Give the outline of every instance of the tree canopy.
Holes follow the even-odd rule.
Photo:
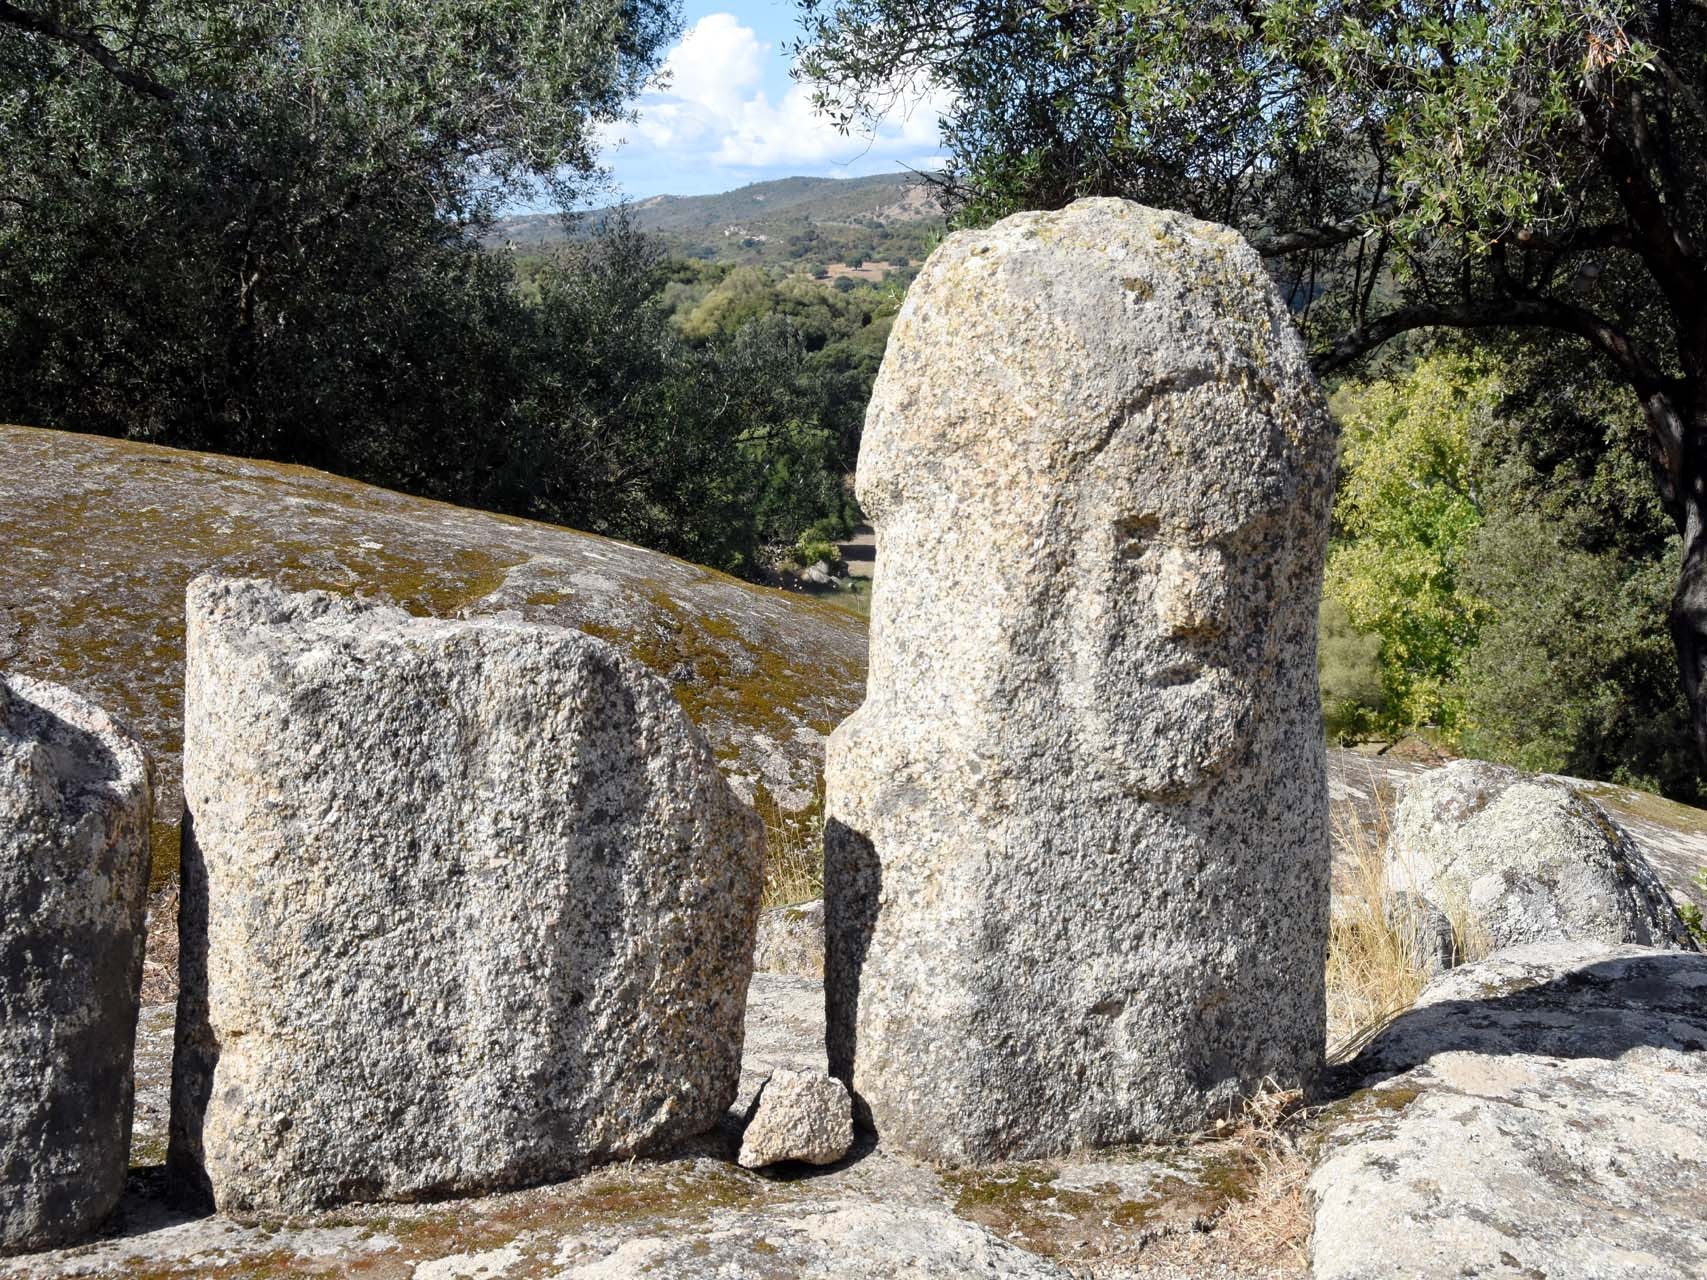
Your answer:
[[[1074,0],[1049,4],[1010,0],[803,0],[802,74],[823,82],[819,101],[845,119],[884,108],[897,81],[928,79],[953,89],[946,188],[964,220],[984,221],[1021,207],[1051,207],[1083,195],[1114,194],[1240,226],[1277,259],[1326,369],[1337,368],[1398,332],[1438,324],[1555,326],[1589,340],[1634,377],[1677,368],[1676,341],[1647,333],[1650,303],[1688,286],[1685,278],[1638,286],[1615,266],[1636,267],[1693,258],[1707,143],[1707,14],[1699,5],[1586,0]]]
[[[1326,589],[1359,631],[1379,636],[1380,703],[1389,729],[1400,730],[1427,723],[1451,732],[1461,727],[1463,699],[1457,681],[1490,610],[1463,585],[1466,551],[1483,515],[1474,493],[1471,436],[1491,416],[1501,393],[1500,383],[1465,359],[1442,354],[1425,360],[1403,378],[1346,388],[1337,407],[1345,430],[1341,483],[1334,510],[1335,536],[1328,560]]]
[[[899,84],[928,81],[952,92],[945,188],[962,221],[981,222],[1021,207],[1051,207],[1085,194],[1119,195],[1237,225],[1267,255],[1311,342],[1318,371],[1340,372],[1399,335],[1434,328],[1541,331],[1568,335],[1633,392],[1644,414],[1658,495],[1685,548],[1670,619],[1699,742],[1707,749],[1707,89],[1707,7],[1689,0],[934,0],[803,0],[802,74],[823,81],[821,100],[847,118],[882,110]]]
[[[806,280],[780,285],[759,267],[730,282],[698,326],[681,326],[669,295],[684,269],[618,215],[601,228],[576,225],[556,259],[527,261],[481,242],[496,213],[525,197],[551,196],[563,210],[597,184],[600,129],[626,112],[676,26],[671,0],[23,0],[0,0],[0,418],[314,465],[406,491],[578,526],[756,576],[767,548],[792,543],[813,524],[845,525],[846,404],[862,404],[871,376],[862,355],[825,356],[860,333],[856,303]]]
[[[504,271],[478,254],[473,235],[500,203],[539,188],[567,199],[596,173],[598,127],[621,116],[675,27],[670,0],[284,0],[244,5],[198,0],[0,0],[0,404],[20,419],[352,468],[342,433],[362,430],[374,441],[501,413],[489,391],[505,366],[499,319],[506,306]]]

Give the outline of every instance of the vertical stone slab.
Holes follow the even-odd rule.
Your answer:
[[[262,582],[197,579],[188,591],[182,971],[169,1161],[176,1175],[223,1208],[299,1209],[351,1201],[424,1198],[543,1182],[711,1128],[735,1097],[763,859],[762,827],[722,779],[708,746],[662,682],[589,635],[505,620],[437,621],[313,592],[289,596]]]
[[[856,488],[879,539],[867,701],[830,739],[826,807],[827,1006],[832,1069],[854,1089],[882,1141],[944,1164],[1039,1156],[1190,1131],[1233,1106],[1266,1079],[1293,1086],[1319,1066],[1324,1048],[1323,966],[1329,892],[1325,760],[1316,678],[1316,619],[1331,497],[1333,432],[1291,321],[1253,250],[1230,229],[1101,198],[951,236],[929,260],[899,314],[868,412]]]
[[[68,1244],[97,1226],[118,1203],[127,1175],[133,1104],[133,1056],[145,938],[151,794],[147,757],[128,731],[83,697],[58,686],[14,675],[0,678],[0,1254]]]

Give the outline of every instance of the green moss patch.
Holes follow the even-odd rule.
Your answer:
[[[1576,786],[1576,791],[1611,810],[1615,815],[1669,829],[1685,835],[1707,836],[1707,810],[1698,809],[1649,793],[1605,783],[1590,783]]]
[[[1059,1167],[1044,1162],[949,1171],[941,1176],[958,1215],[1044,1256],[1075,1256],[1127,1250],[1162,1232],[1188,1228],[1214,1218],[1231,1202],[1247,1198],[1256,1172],[1248,1158],[1229,1151],[1198,1158],[1180,1152],[1151,1155],[1152,1161],[1172,1168],[1137,1196],[1116,1181],[1112,1164],[1109,1181],[1063,1185]]]
[[[150,837],[151,855],[149,891],[151,895],[161,890],[177,878],[180,868],[181,846],[181,827],[179,821],[156,821],[151,823]]]
[[[742,773],[761,775],[773,754],[749,746],[760,734],[773,740],[795,774],[789,785],[807,787],[814,745],[798,732],[803,725],[825,733],[857,704],[864,676],[862,627],[835,605],[738,581],[722,574],[591,535],[396,494],[308,469],[27,428],[0,427],[0,447],[19,465],[0,479],[0,542],[15,551],[0,566],[11,670],[75,688],[130,724],[158,765],[157,884],[172,874],[169,827],[178,818],[182,718],[185,585],[200,572],[269,578],[288,590],[321,589],[386,601],[418,614],[445,616],[509,607],[537,620],[584,628],[613,642],[666,679],[726,762],[739,759]]]

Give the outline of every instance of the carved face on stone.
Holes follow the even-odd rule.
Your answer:
[[[882,582],[874,614],[873,669],[895,684],[910,723],[934,714],[977,755],[1008,761],[1027,759],[1020,776],[1048,777],[1065,768],[1103,790],[1160,802],[1179,802],[1220,772],[1255,735],[1264,706],[1293,697],[1280,655],[1314,620],[1320,567],[1314,487],[1302,478],[1281,427],[1255,411],[1244,390],[1211,384],[1169,394],[1111,433],[1100,448],[1059,462],[1047,476],[1016,474],[1012,468],[971,469],[969,453],[919,460],[938,484],[928,497],[916,486],[904,504],[886,505],[879,526]],[[944,631],[941,612],[949,600],[955,605],[954,626]]]
[[[1176,431],[1152,415],[1117,430],[1068,493],[1077,534],[1071,579],[1061,585],[1064,622],[1057,678],[1078,727],[1079,763],[1105,761],[1117,787],[1154,800],[1177,800],[1217,773],[1250,735],[1257,702],[1273,676],[1276,617],[1297,602],[1276,596],[1299,578],[1313,579],[1287,532],[1304,521],[1283,479],[1283,438],[1212,441],[1201,428]],[[1178,395],[1177,418],[1195,421],[1231,420],[1249,429],[1252,415],[1225,413],[1226,389],[1202,387]],[[1177,447],[1186,436],[1200,443],[1189,453]]]
[[[924,771],[952,752],[977,787],[1008,779],[1021,793],[1049,786],[1067,771],[1099,792],[1165,802],[1183,799],[1283,722],[1292,736],[1317,733],[1313,633],[1332,464],[1332,435],[1295,329],[1251,249],[1229,231],[1113,202],[1088,201],[1066,215],[1025,215],[1005,222],[1003,235],[958,235],[932,258],[898,317],[873,394],[859,465],[858,494],[879,535],[867,721],[900,743]]]
[[[827,1043],[885,1143],[945,1165],[1027,1158],[1199,1129],[1263,1078],[1302,1080],[1321,1063],[1329,856],[1314,633],[1334,461],[1333,434],[1293,321],[1252,248],[1230,230],[1114,200],[1090,200],[949,237],[919,275],[896,319],[867,414],[855,491],[878,536],[866,703],[829,738],[825,790]],[[1275,905],[1253,925],[1251,901]]]

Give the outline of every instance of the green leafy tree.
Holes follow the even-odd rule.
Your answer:
[[[504,352],[520,317],[506,267],[482,256],[474,237],[500,203],[542,186],[567,199],[595,173],[598,126],[620,117],[674,27],[669,0],[269,0],[246,6],[191,0],[0,0],[0,417],[318,463],[368,478],[478,500],[496,486],[517,368]]]
[[[693,338],[706,338],[719,334],[732,334],[744,324],[776,310],[777,294],[775,283],[769,272],[758,266],[738,266],[727,274],[681,322],[683,332]]]
[[[1392,734],[1424,721],[1443,726],[1458,749],[1530,768],[1633,783],[1688,802],[1702,798],[1703,779],[1663,615],[1678,541],[1649,480],[1642,417],[1615,386],[1559,345],[1524,340],[1472,357],[1441,353],[1416,363],[1407,373],[1344,389],[1334,403],[1347,416],[1345,472],[1322,620],[1320,655],[1324,709],[1330,733],[1346,739]]]
[[[655,243],[620,219],[540,272],[541,298],[522,363],[531,372],[501,504],[507,509],[641,543],[732,572],[757,575],[768,549],[787,546],[815,522],[840,513],[842,498],[826,384],[793,320],[782,314],[757,315],[729,333],[691,340],[676,326],[665,297],[675,267]]]
[[[1537,511],[1493,514],[1469,542],[1464,581],[1490,609],[1474,649],[1464,653],[1458,686],[1468,731],[1460,744],[1470,752],[1530,768],[1639,785],[1688,802],[1700,799],[1700,762],[1690,745],[1686,705],[1677,688],[1669,638],[1655,611],[1664,604],[1671,574],[1668,564],[1586,552]]]
[[[1484,517],[1466,549],[1464,579],[1470,591],[1492,610],[1463,666],[1460,684],[1470,727],[1463,744],[1469,750],[1529,767],[1645,786],[1677,799],[1696,802],[1704,795],[1701,763],[1691,744],[1688,706],[1678,685],[1664,613],[1679,542],[1649,479],[1645,423],[1626,397],[1568,350],[1526,341],[1504,352],[1500,364],[1507,394],[1497,413],[1481,422],[1473,446]]]
[[[1482,518],[1472,483],[1471,437],[1477,423],[1491,415],[1500,395],[1499,382],[1463,358],[1439,355],[1424,360],[1405,376],[1346,389],[1337,403],[1345,432],[1341,484],[1334,511],[1335,538],[1328,560],[1326,592],[1357,630],[1379,637],[1380,727],[1392,731],[1430,724],[1451,733],[1463,723],[1463,704],[1456,680],[1490,610],[1464,586],[1465,553]]]
[[[1381,733],[1387,722],[1382,678],[1380,636],[1356,629],[1344,607],[1331,596],[1323,597],[1319,629],[1318,665],[1326,734],[1348,745]]]
[[[1707,751],[1707,6],[1667,0],[1066,0],[803,0],[802,69],[846,120],[883,110],[898,84],[931,82],[956,94],[945,125],[949,193],[964,220],[981,221],[1020,207],[1052,207],[1083,194],[1116,194],[1229,222],[1247,231],[1270,258],[1312,341],[1319,371],[1341,371],[1397,336],[1421,329],[1542,330],[1566,336],[1599,360],[1642,409],[1660,500],[1684,547],[1668,617],[1698,745]]]

